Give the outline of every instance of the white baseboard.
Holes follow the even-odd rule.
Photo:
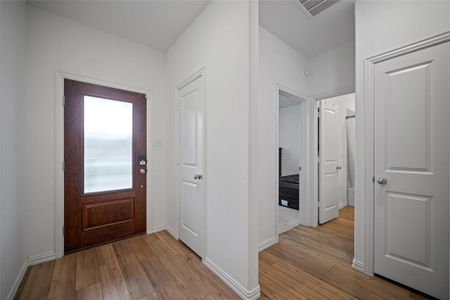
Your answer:
[[[274,236],[260,243],[259,243],[258,247],[258,251],[260,252],[264,250],[277,243],[278,243],[278,241],[277,237]]]
[[[167,228],[162,224],[158,225],[153,226],[152,230],[150,232],[146,232],[149,234],[154,233],[165,230]]]
[[[278,234],[281,234],[295,228],[296,227],[300,225],[300,222],[295,222],[297,223],[292,224],[288,227],[283,230],[284,231],[279,231]],[[280,230],[279,226],[278,229]]]
[[[39,255],[29,257],[27,260],[27,265],[30,266],[45,262],[57,259],[54,251],[50,251]]]
[[[343,203],[338,203],[338,209],[341,209],[347,206],[347,203],[345,202],[341,202]]]
[[[8,300],[12,300],[17,292],[18,289],[22,281],[26,271],[28,267],[37,264],[49,261],[56,259],[56,256],[54,251],[50,251],[39,255],[28,257],[23,264],[15,281],[11,289],[11,290],[6,299]]]
[[[27,261],[25,261],[20,270],[19,273],[14,282],[10,292],[6,298],[6,300],[10,300],[14,299],[15,294],[16,294],[19,287],[21,283],[26,271],[28,267]]]
[[[221,268],[211,260],[208,258],[204,258],[203,262],[209,269],[223,281],[241,298],[247,300],[252,300],[260,298],[260,289],[259,285],[251,290],[247,290],[227,273]]]
[[[355,259],[353,259],[352,266],[354,269],[359,271],[365,273],[365,266],[364,262],[359,261]]]
[[[178,239],[177,233],[176,233],[175,229],[168,225],[167,224],[166,229],[175,239]]]

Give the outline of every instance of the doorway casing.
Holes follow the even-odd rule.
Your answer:
[[[361,102],[356,98],[357,129],[356,144],[361,146],[363,151],[357,151],[357,155],[362,152],[365,157],[357,158],[356,167],[357,177],[361,175],[361,181],[355,188],[364,199],[355,198],[355,237],[354,241],[355,255],[353,262],[354,268],[369,275],[374,275],[374,208],[373,204],[374,198],[374,186],[372,181],[374,174],[374,154],[373,150],[374,122],[373,70],[376,63],[442,43],[450,41],[450,31],[430,37],[365,59],[365,67],[364,80],[366,88]],[[346,87],[346,88],[326,93],[319,96],[307,96],[299,94],[300,98],[307,99],[309,116],[307,116],[309,129],[313,131],[308,140],[308,146],[306,158],[309,162],[313,162],[311,168],[305,176],[310,176],[311,183],[309,188],[312,189],[306,198],[308,216],[302,218],[301,225],[317,227],[318,211],[318,163],[318,125],[316,121],[318,116],[318,101],[327,98],[354,93],[354,87]],[[280,90],[296,95],[295,91],[293,92],[281,85],[277,84],[275,95],[277,101]],[[356,253],[360,253],[360,257],[356,257]],[[277,140],[275,144],[279,145]]]
[[[353,264],[355,268],[370,275],[374,275],[374,252],[375,242],[374,238],[375,226],[375,208],[374,204],[375,198],[375,184],[373,181],[375,174],[375,153],[374,149],[375,127],[375,117],[374,113],[375,109],[374,70],[376,64],[390,59],[448,42],[450,42],[450,30],[441,34],[426,38],[422,40],[373,56],[366,58],[364,62],[365,66],[364,81],[365,88],[363,106],[360,121],[361,130],[364,136],[364,140],[356,141],[363,146],[364,159],[360,170],[363,182],[364,205],[362,211],[355,210],[355,230],[359,230],[364,233],[363,238],[359,238],[355,235],[355,247],[360,247],[364,256],[360,261],[354,259]],[[358,200],[355,197],[355,207]],[[449,219],[449,228],[450,226],[450,217]],[[357,114],[358,116],[358,105],[357,108]]]
[[[176,191],[176,223],[177,221],[176,232],[171,233],[179,240],[180,223],[181,201],[181,194],[179,184],[181,177],[181,168],[180,164],[181,150],[181,124],[180,120],[181,116],[180,111],[180,101],[178,98],[179,93],[181,89],[194,81],[200,78],[203,91],[203,110],[202,114],[203,116],[202,129],[203,133],[202,144],[202,164],[203,168],[202,191],[204,203],[203,209],[205,213],[203,220],[201,221],[203,229],[202,252],[200,256],[203,258],[207,257],[206,237],[207,227],[206,217],[207,207],[207,200],[206,196],[207,180],[208,176],[207,172],[206,149],[206,116],[205,73],[205,67],[201,67],[200,69],[176,85],[175,89],[177,98],[175,107],[176,122],[175,126],[176,130],[175,135],[176,146],[175,144],[176,154],[176,170],[175,175],[177,188]]]
[[[314,107],[314,99],[301,92],[295,90],[278,83],[277,83],[274,90],[274,99],[277,108],[276,115],[276,131],[274,145],[276,145],[276,155],[274,158],[276,162],[276,167],[275,171],[278,175],[279,165],[278,157],[279,139],[279,98],[280,94],[285,94],[299,100],[299,106],[300,110],[299,117],[299,134],[301,138],[299,150],[299,162],[302,169],[300,173],[299,194],[299,224],[307,226],[310,226],[312,220],[310,220],[311,212],[310,201],[308,201],[315,193],[314,189],[311,185],[311,181],[313,168],[313,163],[308,159],[311,155],[312,146],[311,143],[313,134],[312,130],[310,117]],[[277,243],[279,239],[278,217],[279,195],[279,180],[278,176],[275,176],[276,196],[274,200],[276,204],[275,215],[275,225],[276,241],[273,243]],[[261,251],[270,246],[272,244],[268,244],[258,250]]]
[[[153,173],[151,168],[152,158],[151,144],[152,128],[149,128],[149,120],[152,120],[151,93],[149,90],[141,88],[129,86],[123,84],[111,82],[84,76],[57,71],[56,76],[56,84],[54,102],[54,119],[55,125],[54,136],[55,140],[54,149],[54,221],[54,258],[58,258],[64,256],[64,235],[63,237],[64,228],[64,172],[63,168],[64,164],[64,79],[68,79],[113,88],[125,90],[138,93],[145,94],[147,101],[147,154],[149,169],[148,167],[147,180],[147,233],[163,230],[165,228],[154,228],[152,223],[153,201],[151,194],[152,190],[152,181]]]

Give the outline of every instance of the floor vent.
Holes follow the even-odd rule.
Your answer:
[[[301,7],[310,17],[315,16],[322,12],[333,5],[340,1],[341,0],[297,0]]]

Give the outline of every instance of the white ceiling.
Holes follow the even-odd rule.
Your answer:
[[[207,4],[210,0],[159,0],[135,1],[131,0],[115,1],[90,1],[68,0],[51,1],[29,0],[30,4],[54,13],[74,20],[122,37],[132,40],[162,51],[167,50],[170,46],[182,33],[196,17]]]
[[[309,17],[294,0],[260,0],[259,15],[260,13],[260,24],[283,41],[303,54],[308,57],[325,52],[330,49],[352,41],[354,41],[354,4],[355,0],[342,0],[314,17]]]
[[[283,108],[293,106],[300,104],[300,100],[288,95],[280,94],[279,97],[279,108]]]

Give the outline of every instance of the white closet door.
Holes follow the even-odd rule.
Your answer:
[[[449,110],[450,97],[447,54],[450,50],[448,42],[379,63],[375,67],[375,258],[375,273],[379,274],[438,298],[448,299],[449,269]]]
[[[320,122],[319,135],[319,215],[319,223],[322,224],[338,217],[339,212],[337,195],[338,167],[338,107],[334,104],[324,99],[320,104],[320,111],[319,118]]]
[[[180,167],[179,198],[179,238],[188,246],[202,258],[205,253],[205,222],[206,218],[204,184],[203,177],[203,121],[204,94],[203,85],[203,78],[199,77],[179,90],[179,121],[180,143],[179,163]]]

